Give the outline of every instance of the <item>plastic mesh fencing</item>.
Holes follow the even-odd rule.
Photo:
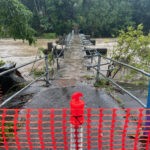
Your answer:
[[[81,125],[76,127],[70,124],[70,109],[25,109],[21,110],[17,109],[0,109],[0,149],[3,150],[53,150],[65,150],[69,149],[74,150],[82,149],[89,150],[150,150],[150,125],[149,127],[150,122],[146,121],[146,117],[150,117],[150,115],[145,115],[148,110],[142,109],[84,109],[84,123]]]

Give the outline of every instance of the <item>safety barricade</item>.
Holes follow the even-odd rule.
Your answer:
[[[148,110],[142,109],[108,109],[100,108],[98,109],[86,108],[83,115],[82,122],[75,124],[72,121],[73,117],[69,109],[10,109],[0,109],[0,150],[13,150],[17,149],[18,150],[49,150],[53,149],[66,150],[68,149],[73,150],[123,150],[150,150],[150,128],[149,124],[146,120],[146,117],[150,117],[145,115]],[[81,116],[73,118],[78,122]]]

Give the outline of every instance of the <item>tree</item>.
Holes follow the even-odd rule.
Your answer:
[[[113,53],[113,58],[120,61],[134,66],[146,71],[149,71],[150,61],[150,46],[149,48],[150,42],[150,33],[148,36],[144,36],[143,29],[143,25],[141,24],[136,27],[138,28],[135,28],[131,26],[128,27],[127,30],[121,30],[118,39],[118,44],[116,48]]]
[[[31,12],[21,3],[17,0],[1,0],[0,3],[0,31],[1,35],[9,35],[9,36],[14,38],[15,39],[20,39],[27,40],[31,45],[34,41],[34,35],[35,31],[30,27],[29,23],[32,16],[32,12]]]
[[[149,33],[150,31],[150,10],[149,12],[150,6],[150,0],[133,0],[129,3],[131,3],[132,9],[132,16],[133,20],[135,23],[137,25],[142,23],[144,26],[144,31],[145,33]]]
[[[48,3],[52,0],[21,0],[22,3],[31,10],[33,14],[33,18],[31,22],[32,23],[32,27],[39,33],[42,34],[40,33],[48,32],[50,31],[52,27],[51,22],[50,15],[48,11],[49,10],[49,6]]]
[[[120,29],[124,29],[130,25],[137,25],[143,22],[144,26],[144,30],[147,34],[150,27],[150,10],[149,12],[150,4],[150,0],[131,0],[133,1],[125,0],[69,0],[21,0],[21,2],[29,8],[33,13],[32,26],[38,33],[49,32],[56,32],[57,34],[61,34],[69,32],[74,24],[78,24],[85,34],[91,34],[96,36],[96,37],[100,36],[104,37],[105,36],[110,36],[114,35],[117,36]]]
[[[76,0],[50,0],[49,6],[52,6],[50,7],[49,8],[49,12],[51,20],[53,26],[53,30],[58,34],[61,34],[70,32],[74,23],[74,22],[76,19],[76,15],[75,11],[76,12],[75,8],[76,4]]]
[[[84,31],[84,32],[92,34],[98,36],[111,36],[112,34],[116,34],[118,30],[125,27],[126,26],[131,24],[131,7],[129,2],[128,1],[120,0],[83,0],[82,6],[83,8],[82,10],[84,11],[80,14],[82,14],[84,19],[81,20],[83,20],[81,25]]]

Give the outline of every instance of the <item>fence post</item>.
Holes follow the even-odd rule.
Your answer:
[[[150,82],[149,80],[148,92],[147,105],[147,109],[149,110],[146,110],[146,118],[145,127],[146,125],[144,135],[148,136],[150,133]]]
[[[50,84],[50,80],[49,82],[50,76],[49,71],[48,58],[48,50],[44,50],[45,58],[45,65],[46,69],[45,67],[46,75],[46,86],[49,86]]]
[[[82,150],[83,148],[83,127],[82,125],[84,121],[84,101],[79,99],[81,98],[79,97],[83,96],[83,94],[79,92],[77,92],[72,95],[72,99],[70,103],[71,115],[70,120],[71,124],[70,131],[71,132],[70,137],[70,150]]]
[[[101,60],[101,56],[99,54],[98,58],[97,71],[96,79],[96,83],[99,82],[100,78],[99,75],[100,77],[100,70]]]

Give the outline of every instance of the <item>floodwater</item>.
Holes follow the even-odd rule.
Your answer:
[[[17,66],[20,65],[27,63],[34,60],[39,53],[39,48],[46,48],[47,46],[47,42],[52,42],[55,40],[39,39],[37,40],[36,44],[35,44],[31,46],[25,41],[24,43],[22,40],[4,39],[0,39],[0,59],[1,59],[7,62],[15,62]],[[26,74],[30,71],[32,65],[30,65],[22,69],[20,69],[21,73]],[[35,64],[38,66],[39,64],[40,63]]]
[[[19,64],[23,64],[24,63],[29,61],[27,60],[32,60],[32,59],[37,53],[38,52],[38,48],[46,48],[47,46],[47,42],[54,42],[55,40],[42,39],[38,39],[35,45],[29,46],[27,42],[23,42],[22,40],[16,40],[16,41],[12,39],[0,39],[0,58],[4,60],[5,61],[11,61],[15,62]],[[98,47],[107,48],[111,51],[116,44],[116,40],[114,39],[96,39],[96,46]]]

